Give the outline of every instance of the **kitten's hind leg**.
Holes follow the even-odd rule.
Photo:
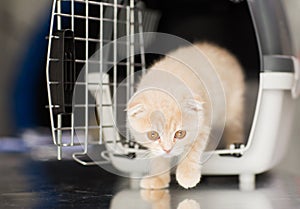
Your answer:
[[[227,149],[231,144],[238,143],[236,144],[244,143],[244,133],[243,128],[241,124],[229,123],[229,124],[225,126],[224,134],[224,138]]]
[[[227,119],[223,135],[227,149],[231,144],[238,143],[243,143],[245,142],[244,135],[244,107],[242,103],[243,102],[237,102],[238,105],[230,105],[232,106],[227,108],[229,108],[227,115]]]

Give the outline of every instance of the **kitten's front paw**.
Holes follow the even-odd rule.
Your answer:
[[[176,177],[177,181],[180,185],[186,189],[194,187],[199,183],[201,178],[200,165],[193,163],[183,163],[178,166],[176,172]]]
[[[145,177],[141,180],[140,185],[141,188],[148,189],[161,189],[168,188],[169,186],[170,178],[164,177],[164,178],[160,176],[154,176],[152,177]]]

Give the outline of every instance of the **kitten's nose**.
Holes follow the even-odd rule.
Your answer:
[[[166,153],[170,153],[171,149],[167,149],[163,148],[163,149]]]

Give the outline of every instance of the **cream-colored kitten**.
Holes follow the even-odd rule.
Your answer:
[[[191,54],[196,47],[202,51],[211,62],[222,83],[225,92],[226,102],[226,124],[224,133],[224,137],[227,143],[239,142],[243,142],[243,96],[245,87],[243,73],[240,65],[235,57],[226,50],[215,45],[207,43],[197,43],[192,46],[180,48],[168,54],[169,55],[155,63],[141,79],[137,91],[127,105],[127,119],[130,130],[136,141],[147,147],[154,156],[149,176],[143,178],[140,185],[142,188],[153,189],[159,189],[168,187],[170,180],[170,168],[169,157],[176,156],[180,156],[180,161],[177,167],[176,174],[176,178],[179,184],[185,188],[190,188],[195,186],[199,183],[201,176],[201,170],[200,159],[202,154],[206,147],[210,132],[211,112],[211,104],[208,92],[215,90],[213,89],[205,89],[204,83],[199,76],[198,72],[205,70],[201,68],[201,63],[199,69],[190,69],[189,63],[184,63],[171,57]],[[201,62],[200,58],[199,60],[189,60],[188,62]],[[214,114],[218,114],[218,110],[214,110]]]

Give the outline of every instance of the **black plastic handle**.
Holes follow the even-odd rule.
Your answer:
[[[72,113],[72,99],[74,87],[76,81],[75,56],[75,47],[74,32],[68,29],[66,30],[59,30],[54,33],[54,37],[52,42],[51,59],[51,63],[49,71],[50,73],[50,79],[53,84],[51,85],[52,99],[52,104],[55,105],[54,112],[55,114],[68,113]]]

